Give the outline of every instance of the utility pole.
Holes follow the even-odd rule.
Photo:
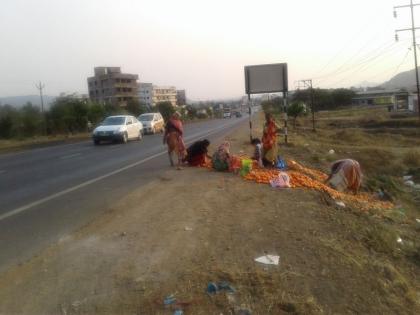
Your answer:
[[[38,89],[40,93],[41,105],[41,113],[44,120],[44,127],[45,135],[47,135],[47,121],[46,116],[44,112],[44,107],[43,94],[43,90],[45,86],[45,84],[41,83],[41,80],[39,83],[35,85],[37,89]]]
[[[415,31],[416,29],[420,29],[415,27],[414,16],[414,7],[420,5],[420,3],[418,4],[413,4],[413,0],[410,0],[410,4],[406,5],[394,6],[394,16],[396,19],[397,15],[397,11],[395,10],[402,8],[410,8],[411,16],[411,28],[401,29],[395,30],[395,38],[397,42],[398,40],[398,32],[407,31],[412,31],[413,45],[414,56],[415,66],[416,81],[417,95],[417,107],[419,118],[420,120],[420,92],[419,77],[418,73],[417,52],[416,36]]]
[[[312,121],[312,126],[313,131],[316,131],[315,124],[315,113],[314,94],[312,82],[312,79],[307,79],[305,80],[299,80],[298,83],[298,89],[302,87],[304,88],[308,88],[310,89],[311,103]]]
[[[38,89],[40,93],[41,105],[41,113],[44,114],[44,109],[43,94],[43,90],[45,86],[45,85],[41,83],[41,80],[37,85],[36,83],[36,88]]]

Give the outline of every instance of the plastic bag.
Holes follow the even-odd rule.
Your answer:
[[[283,170],[287,168],[287,164],[286,164],[285,160],[284,160],[279,156],[278,155],[276,166],[276,168]]]
[[[278,176],[270,181],[270,185],[274,188],[290,188],[290,178],[288,174],[284,172],[280,172]]]

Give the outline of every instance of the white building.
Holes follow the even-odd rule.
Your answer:
[[[153,86],[153,105],[155,105],[160,102],[171,102],[172,106],[176,107],[177,105],[177,92],[176,87],[172,86]]]
[[[150,83],[139,83],[139,98],[140,102],[150,107],[154,107],[157,103],[162,102],[170,102],[174,107],[177,106],[177,92],[176,87],[172,86],[157,86]]]
[[[150,107],[154,106],[153,101],[153,84],[151,83],[140,83],[139,86],[139,99],[141,103],[146,105],[146,106]]]

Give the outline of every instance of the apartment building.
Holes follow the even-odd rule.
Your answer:
[[[153,84],[151,83],[139,83],[139,99],[141,103],[149,107],[150,107],[154,106],[153,101]]]
[[[132,74],[122,73],[120,67],[94,67],[94,76],[87,79],[88,84],[89,98],[93,101],[104,103],[110,103],[115,105],[126,106],[129,101],[134,100],[138,100],[139,96],[138,91],[138,74]]]

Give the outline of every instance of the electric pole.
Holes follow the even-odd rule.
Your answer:
[[[397,15],[397,11],[395,10],[402,8],[410,8],[411,16],[411,28],[401,29],[395,30],[395,38],[398,42],[398,32],[407,31],[412,31],[413,45],[414,56],[415,66],[416,81],[417,95],[417,107],[419,118],[420,120],[420,92],[419,77],[418,73],[417,52],[416,35],[415,33],[416,29],[420,29],[415,27],[414,16],[414,8],[415,6],[419,6],[420,4],[413,4],[413,0],[410,0],[410,4],[406,5],[394,6],[394,16],[396,19]]]
[[[41,113],[44,114],[44,109],[43,94],[43,90],[45,86],[45,85],[41,83],[41,80],[37,85],[36,83],[36,88],[38,89],[40,93],[41,105]]]
[[[312,79],[308,79],[306,80],[299,80],[298,83],[298,89],[300,89],[302,87],[308,89],[310,89],[311,105],[312,119],[312,123],[313,131],[316,131],[315,124],[315,113],[314,94],[312,82]]]
[[[37,89],[38,89],[40,93],[41,105],[41,113],[44,120],[44,127],[45,135],[47,135],[47,121],[46,116],[44,112],[44,107],[43,94],[43,90],[45,86],[41,81],[39,83],[35,85]]]

